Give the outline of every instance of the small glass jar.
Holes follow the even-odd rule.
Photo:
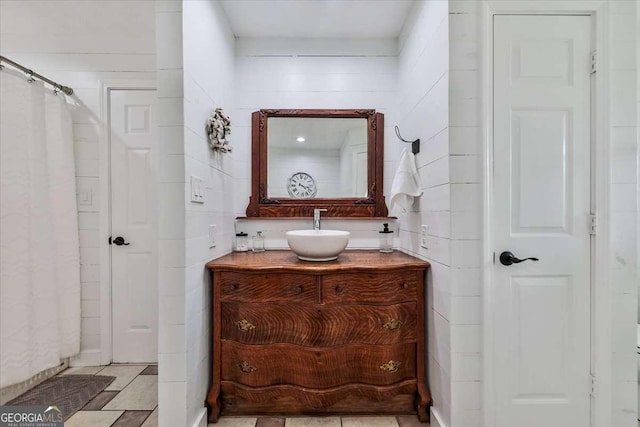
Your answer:
[[[384,229],[381,231],[379,231],[379,251],[385,253],[389,253],[393,252],[393,231],[389,230],[388,223],[383,223]]]
[[[253,252],[260,252],[265,251],[265,247],[264,238],[261,231],[258,231],[256,236],[253,236]]]
[[[249,245],[248,234],[244,232],[238,232],[240,233],[236,233],[235,250],[238,252],[247,252],[249,249]]]

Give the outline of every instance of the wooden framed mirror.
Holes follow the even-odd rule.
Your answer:
[[[263,109],[252,113],[252,186],[250,200],[246,213],[247,217],[311,217],[315,208],[328,209],[322,216],[331,217],[385,217],[388,213],[383,194],[384,116],[371,109],[279,109]]]

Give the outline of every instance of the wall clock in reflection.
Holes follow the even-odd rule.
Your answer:
[[[304,172],[295,172],[287,181],[287,190],[291,198],[313,198],[317,192],[317,188],[315,180],[308,174]]]

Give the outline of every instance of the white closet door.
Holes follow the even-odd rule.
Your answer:
[[[110,142],[112,243],[111,247],[112,263],[113,363],[157,362],[158,311],[157,258],[155,183],[152,166],[154,145],[155,113],[154,107],[156,95],[154,90],[111,90],[110,95],[110,115],[111,127]]]
[[[496,387],[496,426],[501,427],[586,427],[590,425],[590,106],[591,18],[583,16],[499,15],[494,19],[494,168],[495,248],[494,285],[496,298],[492,303],[495,319],[494,375]],[[508,266],[502,264],[498,258],[507,250],[519,258],[538,257],[538,262],[530,260]]]

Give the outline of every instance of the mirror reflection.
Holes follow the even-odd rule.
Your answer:
[[[269,198],[292,198],[297,199],[320,198],[367,198],[368,148],[367,134],[368,124],[366,118],[327,118],[305,117],[269,117],[267,125],[268,146],[267,151],[267,192]]]

